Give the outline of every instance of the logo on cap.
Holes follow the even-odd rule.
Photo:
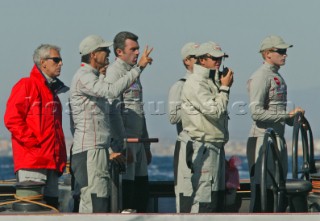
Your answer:
[[[216,44],[213,48],[216,50],[222,51],[221,47],[220,46]]]

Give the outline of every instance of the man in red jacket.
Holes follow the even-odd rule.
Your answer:
[[[18,182],[29,181],[44,182],[44,200],[50,205],[58,208],[58,179],[65,169],[67,157],[66,152],[65,140],[62,127],[62,109],[60,101],[57,94],[61,92],[65,92],[69,89],[57,78],[60,74],[63,63],[60,54],[60,48],[53,45],[45,44],[39,46],[35,51],[33,56],[34,64],[29,77],[21,78],[12,89],[11,95],[8,100],[4,119],[5,125],[11,133],[12,137],[12,141],[14,168]]]

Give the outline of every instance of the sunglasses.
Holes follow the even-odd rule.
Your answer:
[[[222,60],[222,57],[206,56],[208,57],[206,58],[209,58],[213,60],[213,61],[217,61]]]
[[[287,49],[274,49],[276,50],[272,50],[270,51],[275,52],[281,55],[286,55],[287,53]]]
[[[51,59],[52,60],[56,63],[62,62],[62,58],[60,57],[49,57],[44,59],[47,59],[45,60]]]
[[[107,53],[110,53],[110,49],[107,47],[102,47],[98,48],[92,52],[96,52],[103,51]]]

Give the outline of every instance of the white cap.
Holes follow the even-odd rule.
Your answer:
[[[267,36],[261,43],[260,48],[260,52],[265,50],[268,49],[274,48],[281,49],[286,49],[290,47],[293,47],[293,45],[285,43],[283,39],[279,36],[273,35],[269,36]]]
[[[215,57],[228,57],[228,55],[223,52],[220,46],[217,43],[210,41],[205,43],[204,43],[200,45],[199,49],[197,51],[197,57],[202,55],[209,54]]]
[[[196,55],[197,48],[199,48],[199,44],[192,42],[188,42],[190,43],[186,43],[182,48],[181,51],[181,55],[183,60],[187,58],[189,56]]]
[[[79,50],[81,55],[85,55],[90,53],[99,48],[108,47],[112,46],[113,44],[113,42],[109,42],[105,41],[102,37],[95,35],[91,35],[82,40],[82,41],[79,46]]]

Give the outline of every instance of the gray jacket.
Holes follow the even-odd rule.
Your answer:
[[[265,63],[249,78],[247,85],[250,101],[249,108],[250,106],[251,116],[254,121],[250,133],[249,137],[258,137],[264,135],[265,129],[272,127],[279,136],[284,136],[285,128],[285,123],[291,125],[293,121],[289,119],[289,115],[286,110],[287,102],[287,86],[282,76],[278,73],[279,67]]]
[[[134,82],[140,75],[140,71],[134,71],[122,78],[117,80],[112,84],[108,83],[104,80],[105,76],[99,73],[98,71],[88,64],[82,63],[80,68],[77,71],[72,80],[70,91],[71,128],[74,138],[72,152],[74,154],[88,150],[98,148],[109,148],[110,142],[109,104],[107,98],[114,98],[118,96]]]
[[[143,107],[144,103],[143,104],[142,86],[139,78],[137,78],[124,93],[119,96],[115,99],[109,99],[109,102],[112,104],[111,109],[110,121],[112,126],[112,130],[111,130],[113,141],[112,146],[114,151],[118,151],[123,145],[123,138],[129,137],[148,138],[148,135]],[[140,70],[141,69],[135,66],[133,67],[129,65],[120,59],[118,57],[115,62],[114,62],[108,67],[106,79],[105,79],[108,83],[112,83],[117,81],[127,76]],[[150,148],[150,144],[145,144],[145,148]]]
[[[191,71],[187,71],[186,75],[182,78],[176,82],[172,85],[169,91],[168,100],[168,106],[169,120],[171,124],[176,124],[178,134],[182,131],[181,114],[181,95],[184,84],[186,80],[191,75]]]
[[[213,81],[210,77],[210,70],[199,65],[194,65],[193,73],[187,80],[184,85],[182,92],[182,104],[181,113],[183,129],[193,139],[202,142],[212,142],[225,143],[229,140],[228,123],[228,114],[227,109],[229,98],[229,87],[220,85],[217,73],[215,75],[215,80]]]

